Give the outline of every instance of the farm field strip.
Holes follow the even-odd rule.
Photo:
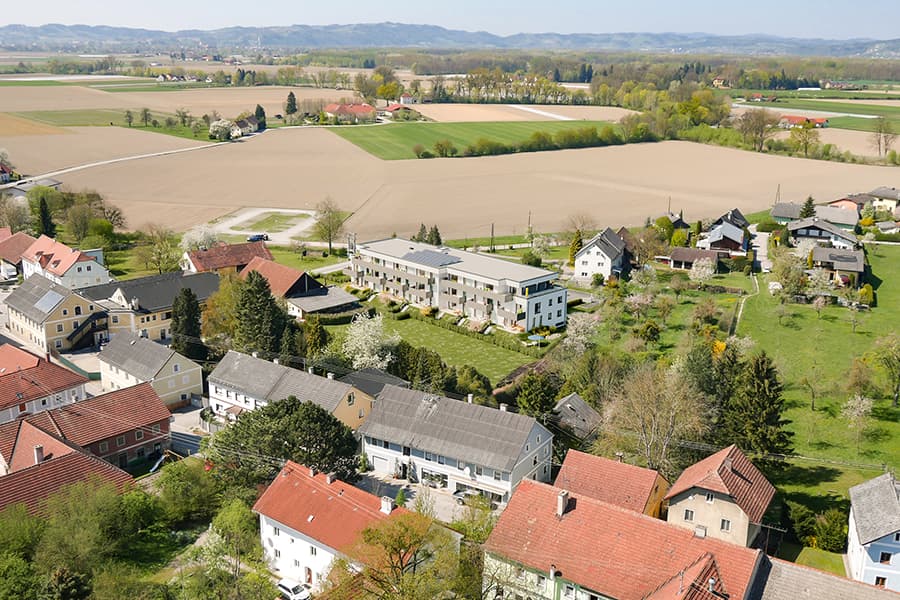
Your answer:
[[[503,122],[449,123],[399,123],[373,127],[362,127],[348,126],[329,129],[334,133],[382,160],[403,160],[416,158],[412,148],[419,143],[428,150],[439,140],[449,140],[462,152],[464,148],[482,138],[506,144],[511,144],[526,141],[534,132],[544,132],[554,134],[560,131],[593,126],[599,129],[612,124],[604,121],[517,121]]]

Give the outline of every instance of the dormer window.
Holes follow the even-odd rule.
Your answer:
[[[714,494],[710,492],[707,492],[705,496],[706,502],[711,504],[714,500]]]

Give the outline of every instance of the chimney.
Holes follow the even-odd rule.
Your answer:
[[[467,403],[472,404],[473,402],[473,394],[471,393],[470,392],[467,396]]]
[[[555,581],[555,579],[557,572],[557,568],[555,564],[551,564],[550,567],[549,573],[549,577],[550,581]]]
[[[36,465],[42,463],[44,460],[44,450],[42,445],[34,445],[34,462]]]
[[[708,581],[708,590],[711,594],[715,592],[715,587],[717,582],[716,579],[711,577]]]
[[[326,375],[329,380],[334,380],[334,373],[330,372],[328,372],[327,375]]]
[[[504,403],[500,403],[499,406],[499,410],[503,412],[507,412],[508,408],[508,405]]]
[[[391,513],[394,507],[394,500],[386,496],[381,496],[381,512],[388,515]]]
[[[733,469],[733,462],[731,457],[726,457],[723,462],[723,465],[727,472],[728,471],[732,471]]]
[[[326,483],[330,485],[331,484],[336,480],[336,474],[333,472],[331,472],[326,475]]]
[[[556,517],[562,517],[565,513],[567,509],[569,498],[569,492],[566,490],[562,490],[557,494],[557,498]]]
[[[272,362],[276,365],[280,365],[280,362],[279,358],[274,358]]]
[[[316,471],[314,467],[310,467],[309,470],[309,476],[311,477],[315,477],[316,473]]]
[[[706,537],[706,533],[707,531],[705,526],[699,525],[694,528],[694,537],[701,538],[701,539]]]
[[[137,310],[140,308],[140,304],[138,298],[136,297],[132,297],[130,303],[132,310]]]
[[[624,461],[624,452],[618,451],[615,454],[616,458],[618,462],[623,463]]]

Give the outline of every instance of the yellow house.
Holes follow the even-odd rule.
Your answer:
[[[194,402],[199,403],[202,393],[202,371],[200,365],[169,348],[145,338],[129,333],[123,333],[113,337],[99,355],[102,388],[104,392],[130,387],[147,381],[170,410]]]
[[[48,352],[52,350],[63,351],[88,345],[94,345],[106,338],[106,312],[99,304],[81,294],[40,276],[32,276],[25,280],[6,300],[9,314],[9,327],[14,335]]]
[[[293,396],[302,401],[310,401],[322,407],[353,430],[357,430],[371,412],[374,399],[370,395],[347,383],[334,380],[332,375],[324,377],[230,350],[209,376],[209,401],[214,413],[225,419],[234,419],[244,412]]]

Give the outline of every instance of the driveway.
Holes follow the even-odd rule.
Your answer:
[[[393,479],[386,476],[380,476],[373,473],[369,473],[361,476],[355,485],[360,488],[374,495],[381,497],[386,496],[394,499],[398,491],[402,488],[407,498],[407,508],[412,511],[416,498],[425,495],[429,502],[433,505],[434,515],[439,521],[449,524],[461,516],[463,507],[457,504],[450,490],[429,488],[420,484],[412,484],[405,480]]]
[[[170,425],[172,449],[176,453],[184,455],[191,455],[199,452],[200,440],[207,434],[202,431],[200,417],[201,407],[188,406],[173,410]]]
[[[749,229],[753,236],[751,244],[756,256],[756,261],[761,271],[765,273],[770,272],[772,267],[772,262],[768,257],[768,250],[770,233],[762,232],[757,232],[756,225],[752,225]]]

